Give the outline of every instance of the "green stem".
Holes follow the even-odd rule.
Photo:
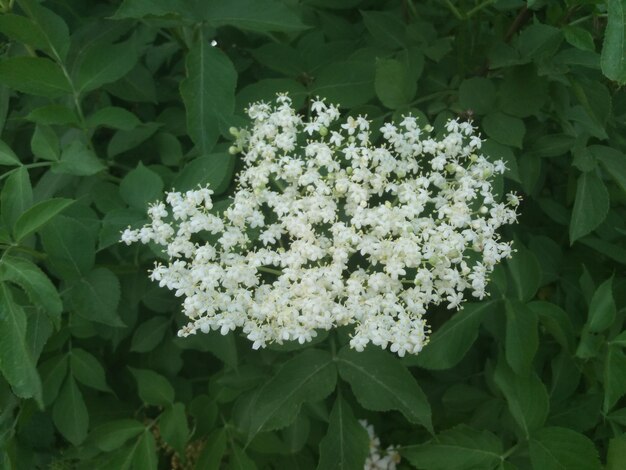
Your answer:
[[[412,0],[407,0],[406,3],[406,4],[412,15],[415,19],[419,19],[419,15]]]
[[[502,462],[503,461],[504,461],[510,456],[519,448],[520,444],[518,443],[517,443],[506,451],[505,453],[500,456]]]
[[[475,7],[471,9],[466,13],[466,17],[469,18],[475,14],[479,12],[479,11],[495,2],[495,0],[485,0],[479,4]]]
[[[40,259],[44,259],[47,258],[47,254],[32,249],[30,248],[18,245],[12,245],[0,244],[0,249],[7,251],[3,254],[3,258],[10,250],[15,250],[23,252],[33,256]],[[0,263],[2,260],[0,258]]]
[[[444,0],[444,2],[453,14],[458,20],[462,21],[465,19],[463,15],[450,0]]]
[[[278,276],[282,275],[282,271],[280,270],[262,266],[261,266],[257,268],[258,271],[263,272],[264,272]]]
[[[12,174],[20,168],[34,168],[39,167],[50,166],[54,163],[50,162],[35,162],[37,163],[32,163],[20,166],[12,169],[1,175],[0,176],[0,180],[6,178]]]
[[[584,22],[594,17],[602,18],[607,16],[609,15],[605,13],[603,14],[591,15],[587,15],[572,21],[573,22],[568,23],[569,26],[574,26]]]

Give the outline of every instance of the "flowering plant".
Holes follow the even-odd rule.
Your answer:
[[[255,103],[247,110],[253,124],[249,130],[230,129],[236,139],[230,153],[242,153],[245,166],[238,178],[237,189],[228,208],[220,212],[213,207],[211,188],[168,193],[167,200],[149,207],[150,223],[140,229],[127,229],[122,235],[123,242],[157,243],[168,254],[168,265],[157,263],[150,278],[184,298],[183,311],[190,321],[178,331],[181,336],[218,329],[223,334],[240,327],[256,349],[273,342],[310,341],[320,329],[356,324],[350,346],[360,352],[370,342],[401,355],[418,353],[427,342],[428,327],[424,317],[430,305],[444,304],[450,309],[459,308],[469,288],[473,297],[484,298],[487,279],[497,263],[511,254],[511,243],[500,241],[497,229],[516,220],[517,195],[508,193],[505,202],[499,202],[493,191],[492,179],[506,170],[502,159],[492,162],[480,154],[481,140],[470,122],[448,121],[443,137],[432,137],[432,126],[420,126],[416,118],[406,115],[398,126],[387,122],[381,129],[384,144],[376,146],[372,141],[371,123],[364,117],[342,119],[338,108],[318,99],[311,104],[311,118],[299,116],[287,95],[279,95],[275,104]]]
[[[419,1],[310,0],[108,1],[0,0],[0,398],[0,467],[23,469],[340,469],[622,469],[626,447],[626,275],[626,71],[623,2]]]

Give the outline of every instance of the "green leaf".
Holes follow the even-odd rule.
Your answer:
[[[0,18],[0,32],[11,39],[31,46],[37,49],[43,50],[46,49],[46,39],[38,26],[32,21],[24,16],[10,13],[4,13]]]
[[[557,427],[548,427],[535,432],[530,438],[530,457],[534,469],[549,470],[598,470],[602,468],[595,445],[589,438],[573,430]]]
[[[255,60],[264,66],[286,76],[295,78],[305,71],[303,59],[296,49],[288,44],[282,43],[269,42],[255,49],[250,51]],[[267,98],[273,99],[274,94]]]
[[[164,316],[156,316],[141,324],[135,331],[132,338],[130,350],[136,352],[148,352],[153,350],[162,340],[171,323],[171,319]]]
[[[582,125],[590,134],[602,139],[607,139],[605,127],[612,108],[612,100],[610,92],[604,84],[599,81],[593,81],[581,77],[580,79],[572,82],[572,90],[581,106],[571,108],[566,115],[573,111],[572,120],[580,122]],[[581,111],[587,116],[580,115]]]
[[[3,59],[0,63],[0,83],[20,92],[45,97],[54,98],[63,96],[72,93],[72,87],[60,67],[49,59],[36,57],[11,57],[13,58]]]
[[[534,311],[545,331],[552,335],[561,346],[569,352],[573,352],[575,348],[575,335],[573,326],[567,313],[561,308],[555,304],[544,301],[534,301],[527,304],[528,308]]]
[[[49,314],[50,319],[58,329],[60,323],[60,319],[63,306],[59,295],[56,288],[43,271],[37,266],[27,259],[10,256],[5,256],[0,264],[0,280],[12,282],[16,284],[24,290],[32,303],[45,309]]]
[[[177,0],[124,0],[119,8],[113,16],[114,19],[139,18],[158,16],[180,15],[186,18],[197,20],[198,15],[200,11],[194,7],[193,2],[189,2]]]
[[[79,126],[79,120],[74,111],[65,106],[57,104],[52,104],[33,109],[25,118],[40,125],[69,125],[77,127]]]
[[[342,397],[338,396],[331,412],[328,429],[325,436],[320,442],[320,458],[317,469],[322,470],[347,470],[363,468],[369,453],[369,437],[367,431],[355,418],[348,404]]]
[[[188,52],[186,60],[187,78],[180,84],[180,91],[186,110],[188,132],[201,154],[208,154],[213,148],[219,136],[219,122],[223,117],[233,115],[235,102],[235,89],[237,81],[237,73],[229,57],[223,51],[211,46],[207,40],[201,38]]]
[[[562,41],[561,30],[553,26],[536,22],[524,28],[520,34],[517,44],[519,50],[522,56],[527,59],[537,59],[546,57],[554,54]]]
[[[76,72],[76,88],[79,93],[85,93],[98,88],[105,84],[114,82],[125,76],[134,66],[137,62],[139,55],[137,41],[133,38],[123,43],[115,44],[110,44],[99,42],[94,43],[84,54]]]
[[[139,444],[141,440],[141,436],[131,445],[127,445],[117,449],[109,453],[101,454],[100,458],[97,460],[98,470],[133,470],[133,461]]]
[[[176,338],[175,341],[178,347],[182,349],[190,349],[210,352],[227,365],[236,368],[238,364],[238,357],[235,339],[233,334],[222,335],[217,331],[213,331],[205,335],[195,335],[185,338]]]
[[[301,451],[307,443],[310,435],[311,427],[309,418],[302,412],[291,425],[286,428],[281,432],[281,436],[286,446],[288,453],[295,454]]]
[[[401,455],[418,468],[433,470],[450,470],[475,469],[479,468],[483,469],[494,468],[496,464],[500,462],[503,451],[501,440],[494,434],[486,430],[479,431],[463,424],[454,428],[441,432],[430,443],[408,446],[404,446],[401,450]]]
[[[588,323],[589,332],[597,333],[601,332],[610,327],[614,320],[617,312],[616,305],[613,296],[612,286],[613,282],[613,276],[601,284],[596,290],[592,298],[589,306]]]
[[[22,164],[17,156],[7,144],[0,140],[0,165],[13,166],[18,166]]]
[[[479,326],[487,314],[498,306],[496,301],[466,304],[464,308],[458,312],[440,328],[432,334],[428,343],[416,357],[415,363],[419,366],[428,369],[439,370],[451,368],[460,362],[477,338]]]
[[[212,432],[207,439],[201,454],[198,458],[195,469],[198,470],[221,470],[221,463],[227,447],[227,432],[223,427]]]
[[[575,356],[582,359],[587,359],[596,358],[599,354],[604,342],[604,337],[590,332],[589,333],[588,327],[584,326],[580,332],[580,340],[575,352]]]
[[[43,402],[46,407],[53,403],[57,396],[67,374],[68,366],[68,355],[64,353],[65,354],[58,354],[40,365],[43,395]]]
[[[72,375],[70,373],[66,379],[52,408],[52,417],[55,425],[62,435],[75,446],[80,444],[86,439],[89,422],[89,418],[88,411],[81,392],[78,387]]]
[[[626,357],[623,352],[619,347],[612,345],[608,347],[604,365],[604,395],[603,410],[605,414],[617,403],[620,398],[626,394],[626,377],[623,372],[626,368]]]
[[[174,166],[179,167],[183,157],[183,150],[180,142],[178,138],[168,132],[158,132],[155,137],[155,142],[157,146],[160,159],[163,164],[169,166]]]
[[[609,345],[613,344],[617,346],[624,347],[626,347],[626,330],[624,331],[623,331],[615,337],[609,342]]]
[[[106,383],[105,373],[104,369],[100,363],[93,355],[82,349],[78,348],[72,348],[70,352],[70,365],[73,376],[80,382],[85,385],[94,389],[106,392],[112,391]]]
[[[189,435],[189,428],[185,411],[185,405],[181,403],[176,403],[167,407],[159,419],[159,427],[162,439],[168,444],[181,456],[185,456],[185,448]]]
[[[40,313],[34,313],[28,318],[26,334],[26,341],[29,346],[34,363],[36,364],[46,344],[53,333],[54,327],[49,317]]]
[[[232,452],[228,468],[230,470],[256,470],[257,467],[253,460],[248,456],[242,448],[236,445],[232,445]]]
[[[379,59],[376,64],[375,85],[376,94],[380,100],[387,108],[394,109],[407,105],[412,100],[417,88],[417,83],[410,74],[407,66],[399,60],[393,59]]]
[[[65,279],[76,279],[89,272],[95,264],[95,241],[87,228],[75,219],[61,215],[58,215],[43,228],[40,232],[42,243],[45,251],[48,255],[48,260],[58,275]]]
[[[512,117],[500,112],[487,114],[483,120],[482,124],[486,134],[501,144],[522,148],[522,144],[525,133],[525,127],[524,122],[520,119]]]
[[[87,127],[92,128],[105,127],[124,130],[132,130],[140,124],[140,121],[135,114],[123,108],[113,106],[109,106],[100,109],[93,114],[87,117],[86,122]]]
[[[609,175],[618,185],[626,193],[626,156],[621,152],[607,146],[593,145],[588,148],[592,154],[600,163]]]
[[[43,39],[43,43],[33,45],[48,53],[52,58],[60,62],[65,60],[70,46],[70,37],[68,28],[64,20],[52,11],[42,6],[35,0],[19,0],[18,3],[27,15],[37,27]]]
[[[37,125],[33,134],[31,141],[31,148],[33,155],[40,159],[56,162],[59,160],[61,151],[60,146],[59,139],[55,132],[50,126],[44,125]]]
[[[399,18],[386,12],[376,11],[361,11],[363,21],[365,26],[372,36],[378,43],[391,48],[397,49],[405,47],[406,26]]]
[[[505,304],[506,320],[506,332],[505,349],[507,362],[516,373],[523,376],[528,376],[533,371],[533,360],[538,348],[539,341],[538,336],[538,321],[535,312],[519,301],[511,300],[507,300]]]
[[[158,465],[158,455],[155,440],[153,434],[146,428],[138,441],[137,446],[135,451],[131,468],[134,468],[144,470],[156,470]]]
[[[551,402],[555,403],[550,413],[549,420],[550,425],[560,426],[581,432],[589,431],[597,426],[601,417],[602,394],[589,393],[583,394],[577,394],[567,397],[567,400],[559,402],[559,397],[551,393]],[[578,371],[575,364],[571,364],[576,372],[568,371],[572,375],[576,376]],[[579,378],[575,377],[572,383],[579,384]]]
[[[544,385],[536,374],[533,373],[526,377],[516,375],[509,367],[505,361],[499,360],[494,375],[494,381],[503,393],[506,399],[509,411],[523,432],[525,437],[530,436],[531,432],[542,427],[545,421],[549,411],[549,397]]]
[[[5,284],[0,282],[0,332],[0,369],[6,380],[11,386],[14,394],[22,398],[34,398],[42,407],[42,387],[40,378],[35,367],[35,363],[26,340],[27,320],[26,314],[21,306],[15,303],[9,287]]]
[[[235,27],[241,30],[247,30],[257,32],[296,32],[309,28],[301,20],[294,9],[289,8],[286,4],[275,0],[216,0],[207,4],[203,9],[203,17],[213,26],[222,26],[227,25]]]
[[[27,236],[37,231],[75,201],[61,198],[51,198],[43,201],[31,207],[18,218],[13,229],[14,239],[18,242]]]
[[[215,195],[219,195],[223,193],[227,190],[231,183],[235,167],[236,157],[227,153],[216,153],[208,156],[199,157],[186,164],[174,180],[173,187],[180,191],[185,191],[195,189],[199,186],[208,186],[213,190]]]
[[[82,176],[88,176],[93,175],[107,168],[97,156],[92,149],[88,148],[84,143],[79,140],[74,140],[62,151],[60,161],[51,167],[54,173]]]
[[[621,84],[626,83],[626,6],[623,0],[608,0],[608,20],[604,34],[604,38],[601,56],[601,65],[602,73],[608,78]]]
[[[591,232],[601,224],[607,216],[609,208],[609,195],[606,186],[594,170],[590,172],[582,173],[577,180],[577,187],[575,201],[569,229],[570,244]]]
[[[531,65],[523,65],[525,66],[514,67],[508,70],[500,86],[498,100],[500,110],[510,115],[523,118],[538,114],[548,98],[548,82],[543,78],[538,76],[536,68]],[[506,122],[502,125],[509,125]]]
[[[459,103],[464,110],[470,110],[477,114],[485,114],[493,110],[496,99],[496,90],[492,81],[486,78],[480,77],[473,77],[462,82],[459,88]]]
[[[534,140],[531,146],[531,151],[535,154],[541,157],[553,157],[562,155],[570,151],[576,142],[576,138],[566,134],[560,133],[556,134],[551,134],[543,135]]]
[[[174,389],[168,380],[163,376],[153,371],[145,369],[141,369],[129,368],[137,382],[139,396],[145,404],[159,406],[166,406],[171,405],[174,401]]]
[[[248,435],[248,443],[259,432],[279,429],[287,426],[293,422],[297,415],[303,402],[313,402],[321,400],[330,394],[335,389],[336,379],[336,371],[330,354],[324,351],[309,349],[297,355],[283,364],[276,374],[260,389],[250,416],[250,427]]]
[[[515,246],[516,253],[507,261],[508,271],[511,280],[510,284],[513,295],[511,296],[523,302],[527,302],[533,298],[540,286],[541,280],[541,268],[538,261],[533,253],[524,246],[518,243]]]
[[[609,420],[621,425],[626,425],[626,408],[621,408],[611,412],[608,416]]]
[[[94,322],[116,327],[121,327],[125,326],[118,315],[117,310],[120,298],[120,284],[116,275],[108,269],[100,267],[91,271],[83,277],[74,282],[67,293],[67,300],[70,309],[82,317],[86,319]]]
[[[310,91],[312,96],[318,96],[327,98],[332,103],[339,103],[343,106],[350,108],[365,104],[375,96],[374,80],[375,76],[375,68],[370,62],[348,61],[329,64],[319,69],[316,76]]]
[[[11,173],[11,174],[6,180],[0,194],[0,217],[7,227],[12,227],[20,216],[33,204],[33,193],[27,168],[20,167]]]
[[[582,172],[588,172],[593,170],[597,167],[597,163],[592,154],[588,148],[576,148],[572,153],[574,157],[572,164]]]
[[[145,210],[148,205],[160,199],[162,195],[164,184],[160,176],[155,172],[146,167],[140,162],[136,168],[128,173],[122,180],[120,184],[120,194],[126,203],[132,207],[138,209]]]
[[[626,460],[626,434],[621,434],[609,440],[609,443],[607,453],[607,463],[605,469],[608,470],[620,470]]]
[[[157,93],[155,77],[140,61],[135,66],[128,74],[121,79],[113,83],[106,85],[106,90],[116,97],[132,103],[150,103],[155,104],[157,101]]]
[[[562,28],[563,33],[566,40],[569,44],[581,50],[590,51],[595,51],[595,46],[593,38],[590,32],[585,29],[581,27],[575,26],[570,26],[568,25]]]
[[[154,122],[147,122],[149,123],[144,123],[130,131],[121,130],[117,131],[113,137],[109,142],[107,148],[107,157],[112,158],[123,153],[134,149],[147,140],[160,128],[162,124]]]
[[[68,125],[76,127],[79,126],[77,114],[68,107],[58,104],[49,104],[51,105],[44,106],[34,109],[26,115],[26,119],[42,126],[57,125]]]
[[[144,424],[134,419],[121,419],[107,422],[95,428],[90,432],[87,443],[93,445],[99,449],[106,452],[110,452],[120,447],[130,439],[140,434],[145,428]]]
[[[369,348],[362,352],[358,352],[345,347],[338,353],[337,362],[340,376],[350,384],[353,392],[359,402],[364,408],[375,411],[399,410],[410,422],[420,424],[428,429],[432,430],[430,406],[426,397],[415,379],[399,359],[378,348]]]

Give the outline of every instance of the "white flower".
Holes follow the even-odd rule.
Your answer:
[[[217,330],[224,334],[240,328],[256,350],[272,342],[309,341],[321,330],[354,324],[350,346],[360,352],[370,343],[402,355],[419,353],[428,341],[429,328],[424,317],[434,304],[459,309],[468,295],[483,299],[490,274],[498,263],[512,253],[510,243],[502,242],[497,232],[502,225],[515,223],[520,199],[514,194],[507,195],[504,203],[497,200],[492,187],[493,176],[506,170],[502,161],[491,162],[479,152],[481,140],[470,123],[449,121],[441,139],[429,137],[432,126],[419,127],[416,117],[406,116],[398,126],[388,122],[382,126],[383,143],[377,146],[370,142],[370,122],[362,116],[341,121],[338,107],[317,100],[312,103],[310,120],[296,114],[287,95],[279,95],[275,104],[255,103],[248,108],[252,128],[232,131],[237,140],[233,147],[242,151],[244,168],[239,175],[230,206],[219,214],[213,207],[212,191],[208,188],[168,193],[165,203],[159,202],[148,208],[149,224],[137,230],[126,229],[120,238],[123,243],[156,243],[169,258],[168,264],[156,264],[150,278],[183,299],[183,311],[190,321],[178,331],[180,336]]]
[[[364,470],[395,470],[397,465],[401,460],[400,454],[397,451],[395,446],[389,446],[385,449],[382,449],[380,440],[376,434],[373,426],[365,420],[359,420],[359,422],[367,431],[369,439],[369,454],[364,465]]]

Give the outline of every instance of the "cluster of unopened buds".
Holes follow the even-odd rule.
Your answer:
[[[159,244],[170,260],[154,267],[150,278],[184,298],[183,309],[189,321],[178,333],[182,336],[218,329],[223,335],[240,327],[256,349],[273,342],[310,341],[319,331],[354,324],[350,346],[361,352],[369,342],[401,355],[418,353],[427,342],[429,330],[424,317],[434,304],[458,310],[468,294],[478,299],[485,297],[487,280],[497,263],[511,255],[511,244],[500,240],[498,228],[516,221],[519,198],[514,194],[506,195],[502,203],[493,188],[494,178],[505,171],[503,160],[490,161],[480,153],[481,141],[470,122],[449,121],[440,137],[434,137],[431,125],[421,125],[415,117],[407,116],[397,125],[386,123],[381,129],[381,144],[373,144],[370,123],[364,116],[342,118],[338,108],[321,100],[312,101],[310,119],[298,114],[287,95],[279,95],[275,104],[255,103],[247,109],[253,125],[247,130],[231,129],[236,138],[230,153],[241,153],[244,165],[227,209],[214,208],[211,188],[168,193],[165,203],[159,201],[149,208],[150,222],[142,228],[125,230],[122,241]]]

